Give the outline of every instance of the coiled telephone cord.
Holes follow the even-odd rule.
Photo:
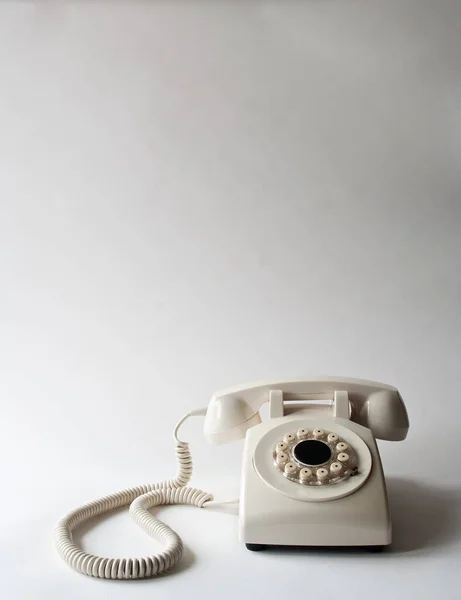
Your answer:
[[[183,550],[183,542],[177,533],[150,513],[149,509],[155,506],[174,504],[187,504],[201,507],[219,503],[212,503],[213,495],[186,485],[191,480],[193,465],[188,443],[179,440],[177,436],[178,429],[185,420],[192,416],[200,416],[206,414],[206,409],[199,409],[186,414],[177,424],[174,432],[177,467],[176,477],[168,481],[132,487],[97,499],[73,510],[61,518],[56,525],[54,535],[56,546],[60,555],[74,570],[89,576],[108,579],[138,579],[156,576],[171,568],[181,558]],[[105,558],[93,555],[82,550],[73,540],[72,532],[80,524],[98,515],[130,504],[129,511],[135,522],[151,536],[165,545],[161,552],[145,557],[137,558]]]

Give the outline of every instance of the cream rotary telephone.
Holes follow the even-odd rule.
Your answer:
[[[109,579],[135,579],[155,576],[169,569],[182,557],[183,543],[178,535],[149,512],[151,507],[168,504],[190,504],[202,507],[218,504],[209,493],[187,486],[192,474],[192,461],[188,444],[178,439],[178,430],[186,418],[205,415],[204,432],[206,440],[215,445],[245,438],[239,513],[240,538],[249,550],[260,550],[269,545],[302,546],[360,546],[379,550],[391,543],[391,523],[384,477],[375,438],[394,441],[405,440],[409,426],[408,416],[399,392],[392,386],[365,380],[331,377],[258,383],[243,387],[231,388],[213,395],[208,408],[191,411],[179,421],[174,431],[178,469],[176,477],[168,481],[134,487],[100,498],[72,511],[59,520],[55,529],[55,540],[59,554],[74,569],[86,575]],[[98,557],[85,552],[73,542],[72,532],[78,525],[94,516],[127,505],[135,521],[150,535],[164,544],[163,551],[147,557],[118,559]],[[259,408],[269,401],[269,420],[261,421]]]

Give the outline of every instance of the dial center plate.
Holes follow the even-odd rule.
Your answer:
[[[293,449],[294,458],[300,463],[309,466],[317,466],[325,464],[330,460],[332,453],[330,447],[325,443],[323,441],[310,439],[308,440],[300,441]]]
[[[293,499],[308,502],[322,502],[347,496],[361,487],[369,477],[372,469],[372,455],[366,443],[359,434],[361,427],[352,422],[347,421],[347,427],[342,424],[343,420],[294,418],[284,418],[275,426],[269,421],[260,425],[267,428],[254,443],[252,450],[252,466],[263,482],[277,491]],[[315,440],[322,441],[330,447],[332,455],[328,462],[320,466],[305,466],[295,458],[293,450],[303,440]],[[340,453],[347,456],[341,456],[344,462],[339,459]]]

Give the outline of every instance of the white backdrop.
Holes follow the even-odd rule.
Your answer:
[[[461,469],[458,458],[460,433],[461,267],[461,4],[455,0],[415,1],[190,2],[2,3],[0,8],[0,373],[2,473],[0,571],[8,598],[175,598],[179,597],[266,598],[298,591],[319,597],[365,598],[427,598],[459,588]],[[204,405],[216,389],[256,379],[331,374],[374,379],[398,386],[407,404],[412,428],[405,443],[380,443],[394,515],[394,551],[379,555],[281,552],[249,553],[238,541],[236,512],[173,507],[158,511],[182,536],[187,548],[183,562],[168,576],[145,582],[103,582],[72,573],[53,551],[52,530],[57,518],[78,504],[122,487],[172,476],[175,468],[171,440],[172,426],[186,410]],[[183,427],[197,460],[193,484],[226,499],[238,494],[242,444],[207,448],[199,419]],[[113,555],[141,555],[157,547],[123,512],[76,536],[91,552]]]

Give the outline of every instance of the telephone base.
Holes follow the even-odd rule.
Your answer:
[[[267,548],[277,548],[281,549],[286,548],[292,548],[310,550],[320,549],[325,550],[325,549],[342,550],[363,550],[372,553],[379,553],[390,547],[390,545],[380,545],[358,546],[336,546],[332,547],[318,546],[288,546],[264,544],[246,543],[245,545],[248,550],[255,552],[263,551]]]
[[[391,521],[384,477],[377,446],[371,431],[356,423],[341,418],[323,419],[319,415],[309,420],[302,411],[298,414],[275,418],[252,428],[247,432],[242,473],[242,490],[239,507],[240,525],[240,540],[251,550],[260,550],[265,547],[282,546],[313,548],[354,548],[363,551],[377,552],[392,542]],[[283,436],[300,428],[312,430],[316,427],[336,431],[360,456],[359,474],[342,483],[311,489],[286,479],[276,468],[272,454],[272,445]],[[345,494],[348,484],[355,485],[362,476],[361,485]]]
[[[246,543],[245,545],[248,550],[256,552],[257,551],[261,551],[265,549],[266,547],[266,545],[262,544],[256,544]]]
[[[365,549],[366,550],[371,553],[379,553],[386,549],[390,547],[390,545],[384,546],[386,545],[375,545],[373,546],[366,546]]]

